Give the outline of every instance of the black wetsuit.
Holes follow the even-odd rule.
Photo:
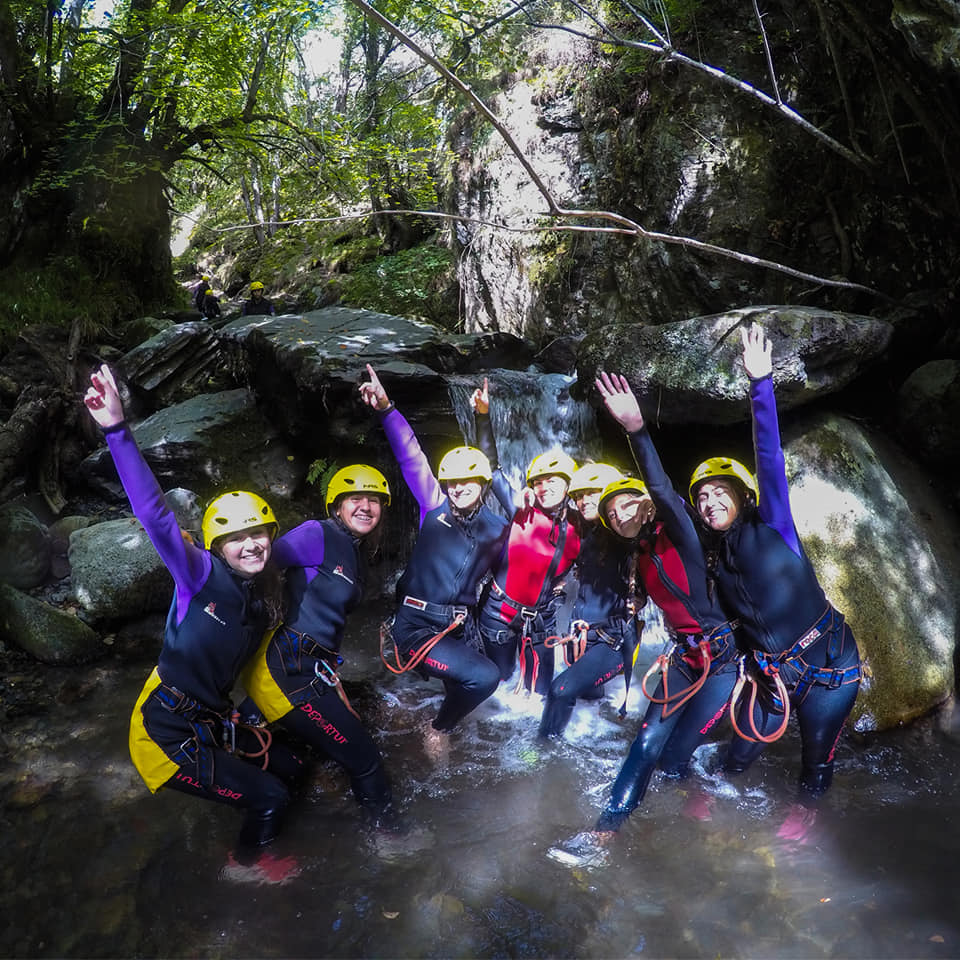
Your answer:
[[[860,683],[860,659],[853,633],[828,601],[798,537],[791,512],[772,381],[769,376],[750,383],[760,506],[746,506],[725,534],[705,530],[703,537],[723,606],[740,620],[739,638],[754,654],[754,665],[776,669],[785,684],[800,728],[802,746],[801,795],[816,796],[828,788],[832,778],[834,748],[855,701]],[[763,742],[752,743],[735,735],[724,766],[732,773],[746,768],[764,748]],[[756,709],[755,729],[765,735],[778,726],[784,713],[769,694]],[[738,714],[739,729],[749,734],[746,702]]]
[[[294,736],[341,764],[350,776],[355,798],[378,815],[390,805],[391,791],[378,748],[336,682],[335,675],[341,661],[339,653],[346,616],[359,602],[362,592],[362,567],[359,555],[359,542],[337,519],[304,522],[279,539],[273,548],[276,562],[287,569],[288,606],[284,623],[264,641],[242,677],[251,697],[268,721],[277,721]]]
[[[450,627],[459,614],[464,620],[435,643],[418,668],[421,675],[442,679],[446,695],[432,727],[447,732],[495,691],[500,679],[498,668],[476,648],[476,609],[478,585],[500,558],[507,540],[508,522],[481,503],[468,518],[453,512],[408,422],[392,406],[382,416],[382,423],[405,480],[420,508],[420,531],[409,562],[397,588],[398,607],[392,630],[395,646],[408,661],[428,640]]]
[[[558,736],[564,731],[571,716],[576,700],[602,688],[605,682],[626,672],[629,679],[638,640],[636,620],[633,610],[642,608],[646,599],[638,599],[628,607],[628,596],[633,592],[636,569],[634,545],[611,533],[597,521],[583,538],[576,564],[579,587],[571,616],[571,625],[586,624],[585,649],[567,668],[553,679],[545,703],[539,729],[540,736]],[[566,645],[565,656],[576,655],[582,633],[577,629],[574,642]]]
[[[145,682],[131,717],[129,743],[132,760],[151,792],[165,787],[247,810],[251,842],[268,839],[259,829],[268,820],[272,835],[291,796],[287,786],[299,777],[302,765],[296,756],[277,743],[268,752],[266,769],[262,769],[263,757],[244,756],[260,752],[262,744],[249,729],[234,724],[230,693],[245,662],[253,655],[267,626],[263,605],[252,591],[253,581],[240,577],[217,555],[186,541],[127,425],[122,424],[104,434],[131,505],[174,580],[175,589],[157,665]]]
[[[260,298],[252,297],[245,301],[242,312],[243,316],[264,315],[275,315],[276,311],[271,301],[265,297]]]
[[[639,537],[638,574],[647,593],[663,610],[664,621],[677,640],[667,663],[666,688],[671,697],[689,689],[703,673],[703,657],[698,645],[702,639],[710,643],[711,664],[704,685],[684,705],[650,703],[636,738],[612,788],[610,799],[596,826],[600,830],[616,830],[643,798],[656,765],[672,776],[684,776],[692,753],[723,715],[736,680],[736,646],[725,613],[708,588],[705,558],[691,514],[668,480],[646,427],[628,436],[632,451],[657,509],[657,521],[651,533]],[[665,687],[663,676],[652,699],[663,699]]]

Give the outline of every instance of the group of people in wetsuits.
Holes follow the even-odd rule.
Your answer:
[[[204,319],[213,320],[221,316],[220,298],[216,295],[211,286],[211,279],[209,275],[203,273],[200,279],[191,290],[192,301],[196,309]],[[249,297],[244,301],[240,315],[247,316],[267,315],[272,316],[277,313],[273,302],[265,296],[265,286],[260,280],[254,280],[249,285]]]
[[[578,699],[602,697],[604,685],[622,674],[628,689],[643,625],[637,616],[649,598],[659,606],[674,643],[670,653],[657,658],[641,682],[650,704],[594,830],[601,835],[617,830],[642,799],[655,768],[682,776],[695,749],[728,712],[735,731],[722,763],[730,774],[745,770],[796,713],[801,733],[801,797],[813,799],[829,788],[836,744],[862,679],[857,645],[842,616],[827,600],[797,535],[791,514],[773,390],[771,345],[759,326],[743,330],[743,364],[750,381],[757,473],[726,456],[704,460],[692,474],[686,500],[675,492],[660,462],[635,395],[625,378],[601,372],[595,384],[611,417],[624,429],[640,478],[598,462],[578,468],[567,454],[552,450],[531,460],[523,490],[514,491],[498,464],[487,382],[472,395],[478,446],[457,446],[440,460],[435,474],[412,429],[370,365],[359,395],[377,416],[419,511],[419,533],[397,589],[397,611],[380,644],[387,669],[441,680],[445,695],[431,727],[442,734],[450,730],[517,673],[518,688],[543,697],[540,737],[561,737]],[[375,467],[355,463],[336,472],[325,491],[326,519],[308,521],[281,536],[271,507],[255,493],[236,490],[216,498],[202,516],[202,545],[181,531],[128,428],[114,377],[105,365],[93,374],[84,403],[103,431],[132,507],[174,578],[175,590],[157,666],[144,686],[131,718],[130,747],[134,764],[151,790],[167,787],[244,809],[240,847],[253,850],[275,838],[304,769],[300,744],[338,761],[349,774],[355,796],[380,827],[395,823],[391,789],[379,749],[345,694],[339,675],[344,621],[363,595],[364,543],[377,529],[392,497],[386,477]],[[569,625],[558,622],[571,575],[578,583]],[[236,709],[229,697],[241,683],[248,698]],[[485,504],[489,489],[506,516]]]

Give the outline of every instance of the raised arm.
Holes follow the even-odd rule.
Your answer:
[[[800,550],[791,510],[772,379],[772,345],[759,325],[755,324],[741,331],[744,368],[750,380],[750,394],[759,498],[759,510],[761,518],[780,533],[789,546],[798,554]]]
[[[91,375],[91,385],[84,398],[84,403],[93,418],[101,427],[132,509],[170,572],[177,586],[178,614],[182,616],[191,597],[207,578],[210,568],[210,557],[206,551],[185,540],[174,515],[167,505],[160,487],[140,451],[126,422],[119,391],[110,368],[105,365]]]
[[[474,411],[475,429],[478,448],[487,456],[492,468],[492,478],[491,487],[495,497],[509,517],[515,513],[515,498],[516,492],[503,472],[499,468],[498,454],[489,411],[489,387],[488,378],[484,377],[483,388],[477,388],[471,396],[471,401]]]
[[[377,412],[406,484],[419,504],[421,527],[427,513],[443,501],[444,494],[431,469],[428,461],[410,425],[389,400],[388,396],[373,367],[368,363],[366,367],[370,380],[359,385],[362,400]]]
[[[626,378],[621,375],[600,372],[595,383],[608,411],[626,432],[634,459],[657,510],[657,515],[674,545],[680,547],[682,543],[699,544],[696,530],[682,499],[676,492],[665,472],[644,420],[637,400]]]

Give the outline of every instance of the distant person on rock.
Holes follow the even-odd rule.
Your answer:
[[[264,315],[275,315],[276,311],[271,301],[264,296],[264,284],[259,281],[255,281],[250,284],[250,298],[245,301],[242,312],[243,316]]]
[[[191,290],[192,302],[199,313],[203,316],[203,302],[205,294],[210,287],[210,277],[203,273],[199,282],[194,285]]]
[[[221,311],[219,298],[215,295],[212,289],[208,288],[205,292],[202,303],[201,310],[202,315],[208,320],[212,320],[221,316]]]
[[[143,687],[131,717],[129,740],[133,763],[152,792],[165,788],[243,809],[247,813],[239,838],[238,854],[271,842],[277,835],[294,786],[302,775],[302,761],[263,729],[241,724],[229,697],[244,663],[254,655],[267,629],[280,623],[282,612],[282,576],[271,555],[278,526],[272,509],[255,493],[236,490],[213,499],[202,517],[202,548],[182,532],[130,431],[112,371],[105,365],[92,374],[84,402],[94,420],[100,425],[132,508],[173,578],[175,588],[158,662]]]

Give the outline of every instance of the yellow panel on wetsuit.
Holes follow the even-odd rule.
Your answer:
[[[158,668],[155,667],[145,683],[132,712],[129,733],[129,748],[132,761],[151,792],[155,793],[170,779],[179,768],[150,737],[144,725],[142,709],[146,700],[161,683]]]
[[[241,680],[248,694],[254,701],[268,722],[276,721],[291,711],[295,706],[287,697],[272,676],[267,660],[267,656],[276,628],[267,632],[261,645],[255,656],[251,659],[241,674]]]

